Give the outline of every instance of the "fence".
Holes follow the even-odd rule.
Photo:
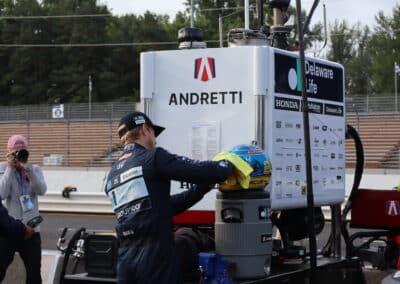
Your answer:
[[[137,108],[135,103],[106,102],[108,103],[93,103],[89,105],[89,103],[56,105],[49,105],[45,104],[41,105],[4,106],[0,106],[0,123],[15,121],[24,121],[26,122],[40,120],[52,120],[57,119],[76,120],[109,119],[113,120],[118,119],[124,114]],[[394,95],[365,95],[361,96],[350,96],[346,98],[346,109],[347,113],[358,114],[395,113],[400,112],[399,102]]]
[[[400,109],[399,106],[399,102],[397,97],[392,95],[364,95],[360,96],[350,96],[346,98],[346,113],[365,114],[390,113],[399,113]]]
[[[111,120],[120,118],[124,114],[136,108],[136,103],[131,102],[127,103],[108,102],[106,103],[94,103],[90,104],[86,103],[76,104],[69,104],[49,105],[45,104],[41,105],[4,106],[0,106],[0,123],[12,121],[27,121],[25,122],[40,120],[82,120],[103,119],[101,120],[109,119]]]
[[[46,166],[87,167],[95,167],[110,166],[121,149],[116,131],[119,119],[128,112],[136,109],[136,105],[132,103],[95,103],[90,106],[86,104],[46,105],[32,105],[9,107],[0,107],[0,154],[5,154],[7,140],[10,135],[18,133],[28,137],[30,144],[30,162]]]
[[[11,106],[0,106],[0,123],[7,123],[11,121],[24,121],[26,122],[40,120],[55,120],[59,119],[72,120],[90,120],[95,119],[108,120],[106,119],[114,120],[118,119],[124,114],[137,108],[135,103],[106,102],[108,103],[93,103],[89,105],[89,103],[56,105],[33,105]],[[400,111],[399,102],[395,96],[391,95],[364,95],[362,96],[350,96],[346,98],[346,113],[357,114],[396,113]]]

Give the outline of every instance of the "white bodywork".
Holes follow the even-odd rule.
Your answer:
[[[267,188],[271,193],[271,209],[293,208],[306,206],[306,182],[303,123],[301,108],[301,89],[298,54],[281,50],[266,46],[243,46],[231,48],[199,49],[153,52],[141,53],[141,97],[144,109],[155,123],[167,128],[158,138],[158,145],[174,153],[196,159],[212,159],[218,152],[227,151],[239,144],[250,144],[254,141],[260,141],[259,125],[260,121],[256,121],[260,115],[260,96],[263,110],[261,120],[264,144],[262,147],[270,157],[273,165],[272,178]],[[343,69],[341,65],[317,59],[306,58],[306,89],[309,96],[311,141],[313,186],[316,206],[343,202],[345,191],[345,156],[344,149],[345,131]],[[214,210],[215,189],[191,209],[197,210]],[[186,186],[176,182],[172,184],[174,193]]]

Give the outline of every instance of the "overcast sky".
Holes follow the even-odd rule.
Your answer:
[[[347,20],[349,24],[355,24],[358,20],[363,24],[367,24],[372,27],[375,22],[374,17],[381,9],[387,17],[393,15],[392,10],[395,5],[399,5],[400,1],[392,0],[321,0],[319,5],[314,14],[313,21],[322,21],[323,17],[323,4],[326,3],[327,13],[327,19],[328,23],[333,23],[335,19],[343,19]],[[111,10],[113,14],[117,14],[119,15],[129,13],[142,14],[147,10],[160,14],[167,14],[172,17],[179,11],[184,11],[184,0],[102,0]],[[309,12],[313,2],[312,0],[302,0],[301,2],[302,8]],[[296,5],[296,1],[292,0],[290,5],[294,6]],[[255,3],[255,0],[250,0],[250,3]]]

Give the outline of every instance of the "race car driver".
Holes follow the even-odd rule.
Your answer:
[[[122,154],[118,160],[113,166],[107,178],[105,189],[117,218],[116,232],[120,240],[117,275],[118,283],[163,284],[169,284],[182,283],[179,262],[176,252],[173,233],[173,215],[180,213],[189,208],[201,199],[214,185],[227,179],[233,172],[234,168],[232,164],[225,160],[216,162],[212,161],[197,161],[172,154],[162,148],[156,146],[156,137],[165,129],[155,124],[142,112],[132,112],[121,118],[118,130],[124,149]],[[196,185],[181,193],[170,196],[170,186],[171,180],[187,182]]]

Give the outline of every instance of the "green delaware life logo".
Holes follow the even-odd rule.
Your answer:
[[[306,86],[305,86],[308,97],[313,98],[337,102],[344,102],[343,77],[343,70],[341,67],[332,65],[317,61],[306,59],[305,62]],[[300,59],[295,57],[278,53],[275,53],[275,92],[277,93],[301,96],[302,87],[301,72],[301,64]]]

